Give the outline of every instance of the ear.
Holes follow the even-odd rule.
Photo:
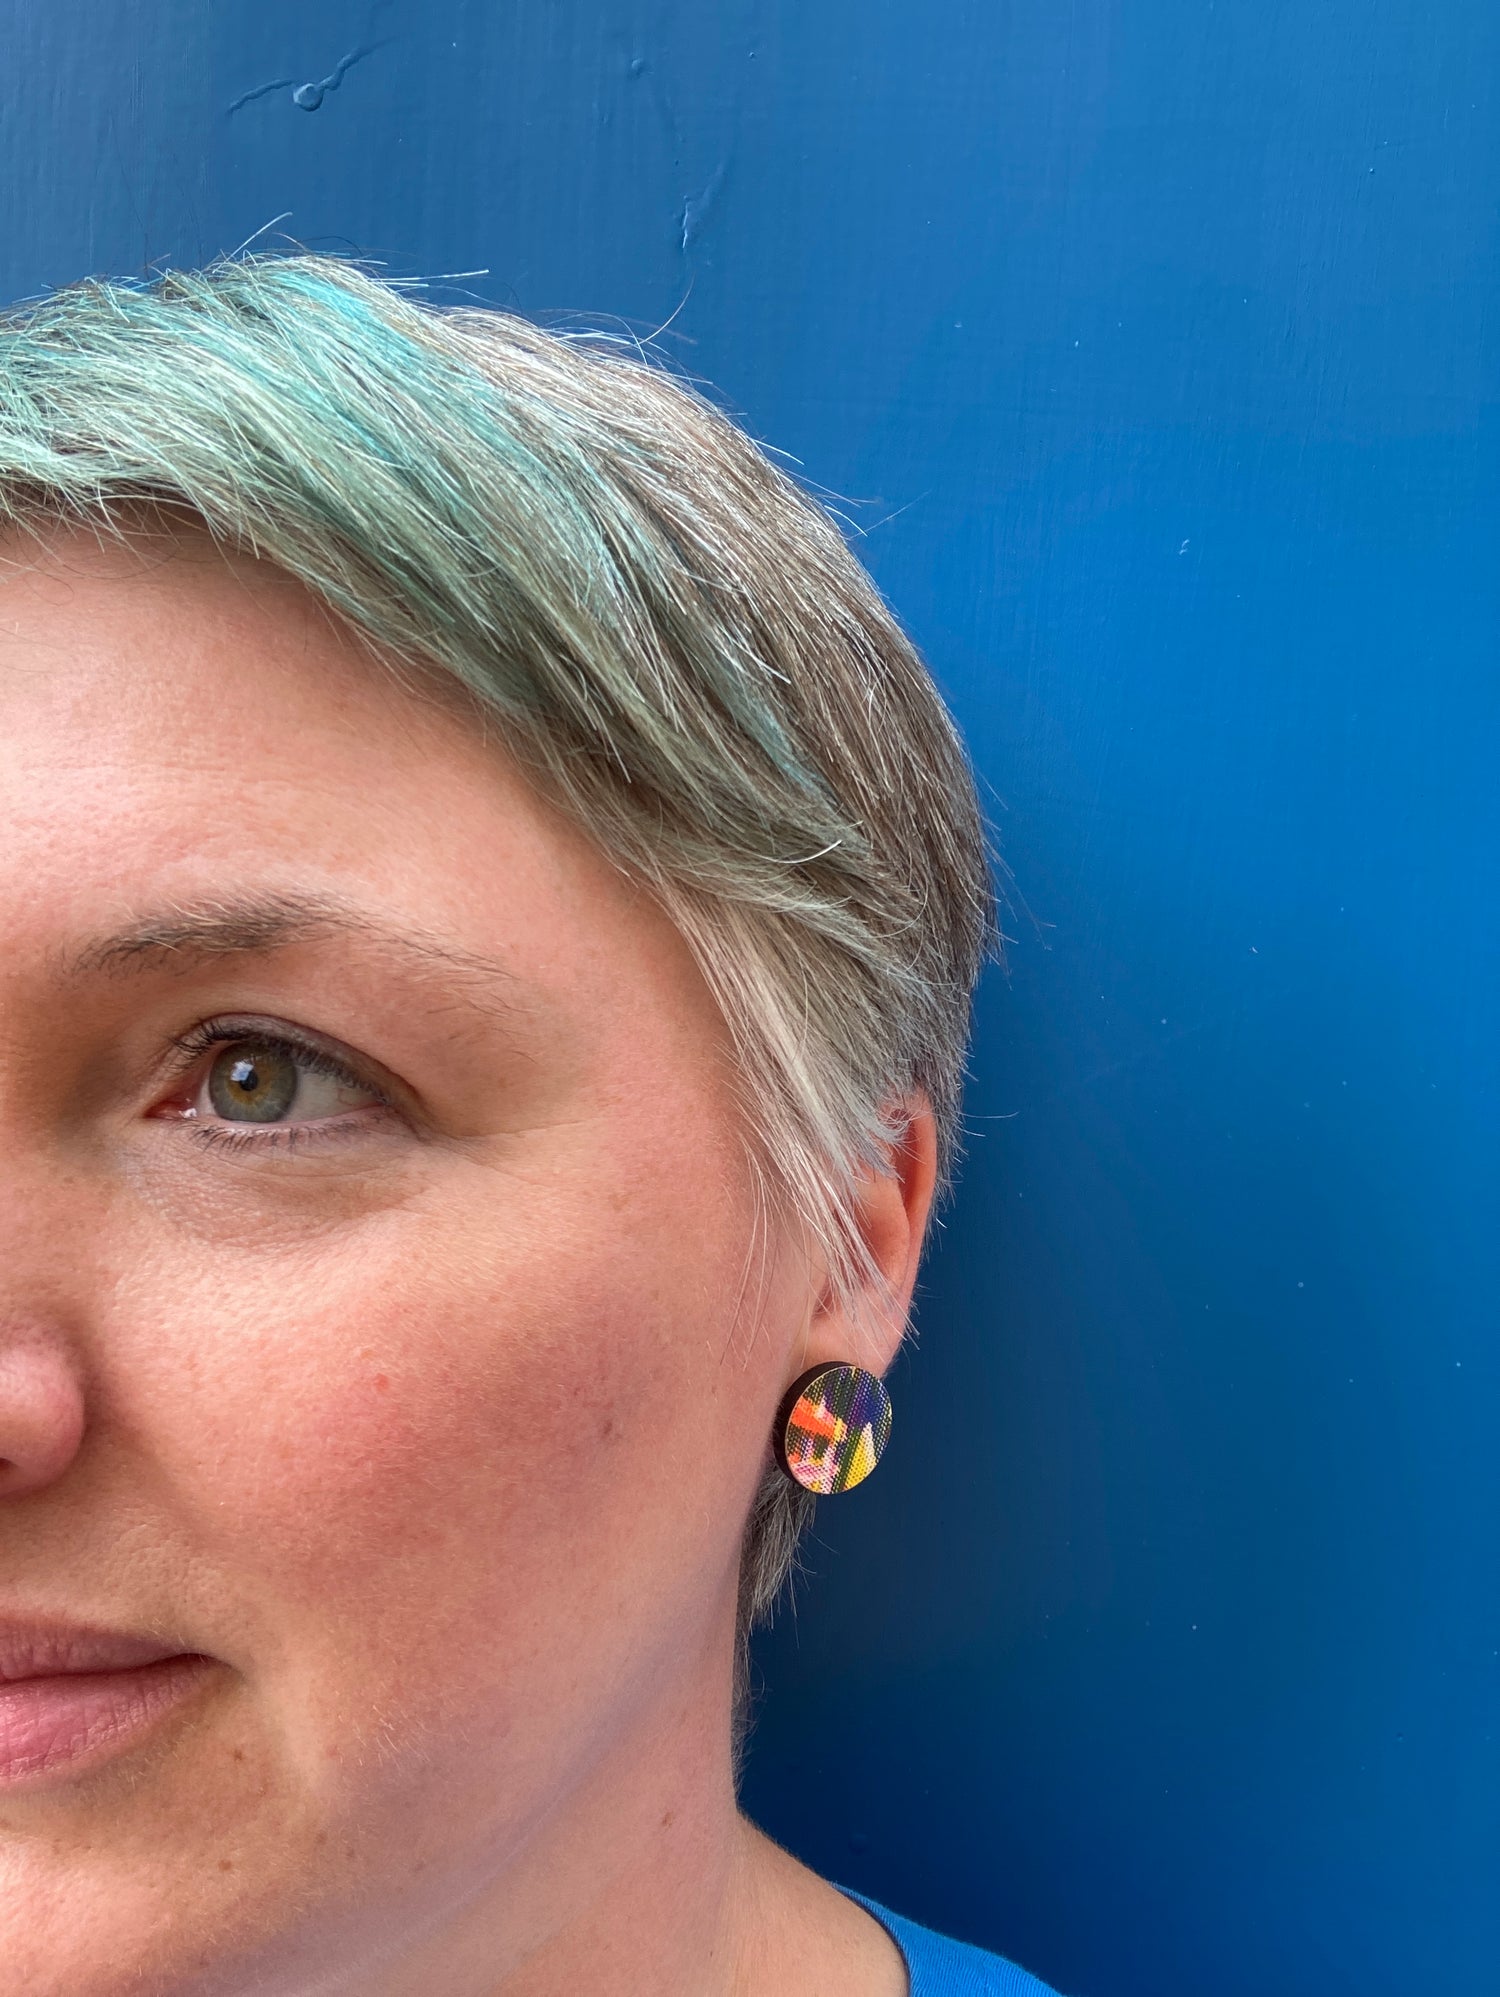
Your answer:
[[[937,1132],[931,1105],[925,1095],[917,1094],[887,1105],[888,1121],[902,1133],[888,1148],[886,1170],[866,1169],[860,1177],[855,1216],[875,1274],[853,1299],[840,1298],[826,1283],[808,1329],[804,1366],[844,1360],[883,1375],[896,1355],[904,1333],[933,1200],[937,1174]]]

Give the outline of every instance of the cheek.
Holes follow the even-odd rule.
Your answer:
[[[535,1700],[558,1659],[589,1643],[605,1676],[684,1581],[732,1562],[738,1521],[758,1472],[762,1438],[744,1406],[758,1391],[744,1352],[764,1350],[736,1306],[745,1229],[733,1202],[707,1198],[700,1179],[690,1225],[622,1197],[510,1202],[508,1222],[487,1232],[474,1210],[386,1217],[377,1236],[267,1269],[260,1257],[197,1303],[196,1321],[214,1328],[194,1367],[153,1366],[139,1421],[199,1553],[249,1615],[246,1666],[277,1659],[323,1705],[336,1695],[386,1707],[439,1655],[448,1695],[465,1703],[501,1676],[519,1699]]]

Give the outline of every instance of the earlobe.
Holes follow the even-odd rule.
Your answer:
[[[773,1453],[784,1474],[804,1489],[818,1496],[839,1494],[857,1486],[874,1470],[888,1441],[892,1425],[891,1399],[879,1377],[849,1363],[815,1366],[792,1383],[779,1407],[773,1430]]]

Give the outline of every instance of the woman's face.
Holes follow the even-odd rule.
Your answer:
[[[39,1997],[215,1985],[206,1956],[256,1964],[256,1990],[302,1989],[373,1935],[456,1919],[498,1877],[533,1872],[525,1920],[545,1926],[553,1822],[586,1851],[596,1793],[600,1854],[680,1835],[670,1801],[720,1742],[739,1537],[779,1392],[820,1345],[816,1274],[785,1228],[758,1229],[722,1023],[681,941],[651,904],[533,795],[471,720],[384,677],[291,583],[188,538],[105,552],[84,536],[10,547],[0,609],[0,1675],[31,1669],[15,1624],[88,1625],[176,1659],[129,1682],[155,1688],[127,1707],[115,1677],[62,1713],[0,1692],[0,1957],[8,1986]]]

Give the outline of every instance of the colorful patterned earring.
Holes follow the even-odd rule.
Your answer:
[[[789,1388],[778,1409],[772,1442],[779,1466],[794,1482],[818,1496],[843,1493],[863,1481],[875,1467],[889,1439],[892,1422],[892,1405],[881,1379],[857,1366],[836,1363],[817,1366],[802,1374]]]

